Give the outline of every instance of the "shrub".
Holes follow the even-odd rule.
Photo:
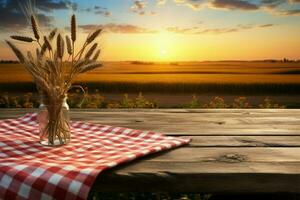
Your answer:
[[[261,108],[265,108],[269,109],[271,108],[282,109],[286,107],[282,105],[280,105],[278,104],[273,102],[269,97],[266,97],[263,102],[264,103],[259,104],[259,106],[257,107]]]
[[[157,106],[155,102],[152,102],[148,100],[143,96],[141,92],[140,92],[138,96],[135,100],[135,108],[156,108]]]
[[[232,108],[251,108],[251,107],[250,103],[249,103],[247,98],[245,97],[239,97],[235,98],[233,103]]]
[[[39,103],[35,98],[34,98],[32,93],[27,93],[22,96],[9,96],[8,93],[4,93],[6,94],[0,95],[0,107],[3,108],[31,108],[38,107]]]
[[[229,107],[225,102],[224,98],[216,96],[217,97],[213,97],[211,101],[207,104],[204,105],[203,108],[227,108]]]
[[[202,108],[202,106],[198,97],[194,94],[192,97],[192,100],[188,103],[182,106],[184,108],[189,108],[193,109],[198,108]]]

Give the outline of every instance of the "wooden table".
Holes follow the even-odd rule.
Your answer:
[[[193,138],[190,145],[166,152],[149,156],[113,169],[101,174],[96,181],[93,189],[104,192],[151,191],[225,193],[274,193],[279,192],[300,193],[300,110],[267,110],[263,109],[257,110],[252,109],[246,110],[217,110],[213,109],[205,110],[167,109],[169,110],[72,110],[71,115],[72,119],[132,128],[164,132],[168,135]],[[19,110],[1,109],[0,118],[11,118],[33,110]]]

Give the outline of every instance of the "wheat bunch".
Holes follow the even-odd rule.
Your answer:
[[[48,37],[41,34],[35,16],[31,16],[31,25],[34,38],[26,36],[11,36],[12,39],[28,43],[37,43],[38,47],[35,51],[35,55],[28,51],[26,58],[23,54],[22,51],[11,42],[10,41],[6,41],[21,63],[24,64],[26,69],[32,76],[40,93],[46,98],[43,99],[44,103],[47,107],[49,115],[49,122],[45,130],[50,141],[54,146],[54,140],[58,138],[63,145],[70,136],[69,125],[65,118],[63,118],[62,109],[62,104],[63,100],[66,96],[68,91],[77,75],[84,73],[102,66],[101,62],[97,62],[101,52],[98,48],[98,43],[94,42],[103,30],[99,29],[90,34],[80,49],[75,53],[75,43],[77,38],[76,27],[76,16],[72,14],[71,21],[71,34],[63,37],[56,28],[51,31]],[[64,60],[65,44],[69,58]],[[43,39],[42,43],[39,39]],[[86,47],[89,50],[85,51]],[[85,56],[82,58],[83,53]],[[56,37],[56,40],[52,40]]]

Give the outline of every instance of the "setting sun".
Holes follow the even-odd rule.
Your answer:
[[[154,43],[155,45],[153,50],[157,55],[157,51],[158,53],[156,60],[165,61],[173,60],[176,55],[174,55],[175,50],[178,48],[178,44],[176,42],[174,34],[173,34],[166,32],[161,32],[156,35],[154,39]]]
[[[160,53],[162,57],[163,56],[166,56],[167,55],[167,51],[165,49],[161,49]]]

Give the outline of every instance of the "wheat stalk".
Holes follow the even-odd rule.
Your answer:
[[[30,62],[34,63],[34,59],[32,54],[29,50],[27,53],[27,56]]]
[[[41,57],[44,56],[45,53],[47,49],[47,45],[44,41],[44,43],[41,47],[40,54]]]
[[[36,57],[39,58],[40,56],[40,51],[37,47],[36,49]]]
[[[69,55],[72,55],[73,52],[72,47],[71,40],[69,36],[67,34],[66,38],[67,50]]]

